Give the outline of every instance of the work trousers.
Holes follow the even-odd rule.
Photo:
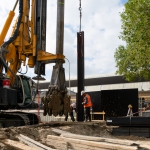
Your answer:
[[[91,107],[85,107],[84,110],[84,121],[88,121],[87,120],[91,121],[90,108]]]
[[[73,114],[73,111],[69,113],[70,116],[72,121],[75,121]],[[69,120],[68,119],[68,115],[65,116],[65,121]]]

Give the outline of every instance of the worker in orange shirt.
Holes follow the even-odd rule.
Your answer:
[[[84,120],[85,122],[89,120],[90,121],[91,121],[91,117],[90,113],[92,110],[92,103],[90,95],[86,94],[85,91],[81,91],[81,96],[83,96],[83,100],[82,104],[84,107]]]

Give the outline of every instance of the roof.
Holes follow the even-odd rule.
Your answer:
[[[85,78],[85,86],[101,85],[115,84],[128,83],[144,82],[146,82],[148,81],[143,79],[139,80],[138,78],[134,81],[132,82],[126,81],[124,77],[122,76],[117,76],[113,75],[115,76],[100,77],[90,78]],[[50,82],[42,82],[44,83],[39,83],[39,89],[47,89]],[[71,87],[77,87],[77,80],[73,79],[75,80],[70,80],[70,83]],[[69,81],[66,81],[66,86],[69,87]]]

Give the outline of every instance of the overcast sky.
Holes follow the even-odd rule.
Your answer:
[[[116,70],[115,64],[114,53],[116,49],[119,45],[126,44],[117,37],[120,35],[121,29],[121,19],[119,13],[123,11],[124,5],[128,0],[81,0],[82,4],[81,3],[82,11],[82,26],[81,30],[84,31],[84,35],[85,37],[84,41],[85,45],[84,44],[85,56],[85,76],[95,76],[109,74],[114,74]],[[64,54],[66,58],[70,60],[70,74],[71,78],[76,78],[77,74],[77,33],[79,30],[79,0],[65,0],[65,13],[64,44]],[[47,41],[46,50],[51,53],[55,54],[56,46],[56,22],[57,0],[47,0]],[[16,0],[6,0],[1,2],[0,7],[0,30],[1,30],[7,17],[9,10],[12,10]],[[49,81],[51,77],[52,69],[53,64],[49,65],[46,65],[46,74],[45,78]],[[69,76],[69,65],[67,60],[64,66],[66,73],[66,80]],[[35,76],[33,69],[29,69],[27,75],[32,77]]]

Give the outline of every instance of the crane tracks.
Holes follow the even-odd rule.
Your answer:
[[[33,113],[27,113],[16,111],[18,112],[1,112],[0,115],[0,123],[1,127],[6,128],[4,127],[8,127],[15,126],[13,127],[21,126],[30,125],[37,124],[39,123],[39,119],[37,115]]]

